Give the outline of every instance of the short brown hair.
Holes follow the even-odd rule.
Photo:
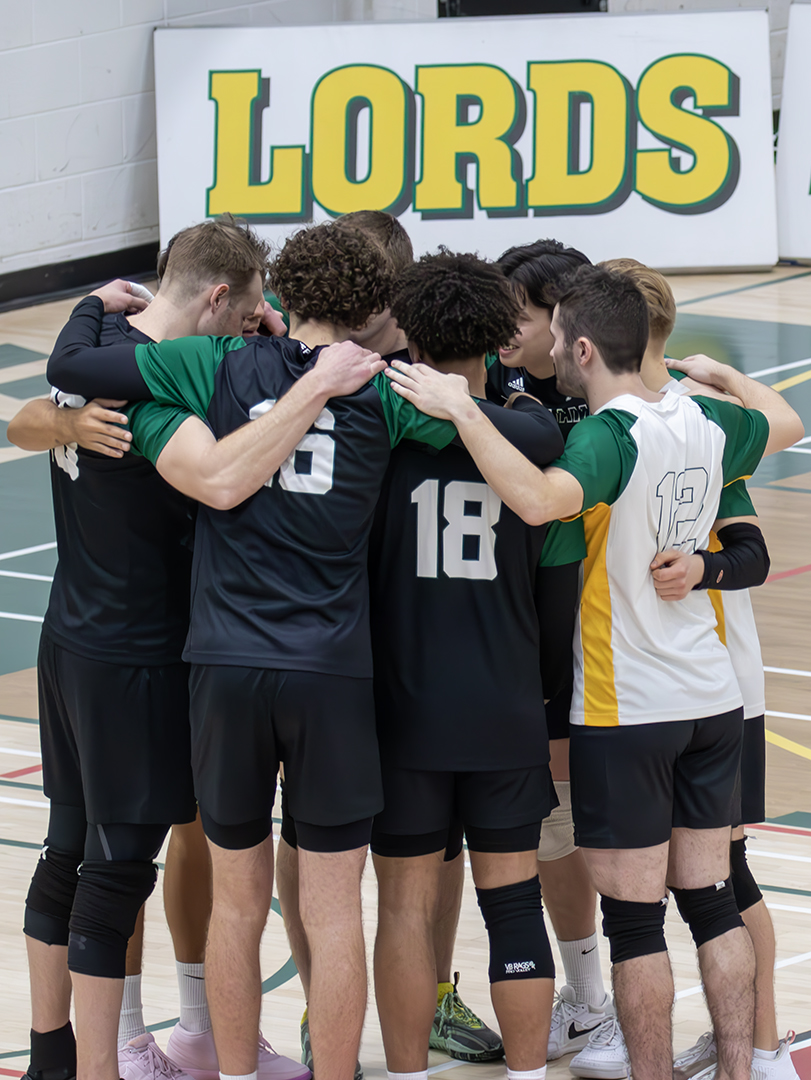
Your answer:
[[[676,319],[676,305],[672,291],[667,281],[661,273],[631,258],[619,258],[602,262],[598,264],[603,269],[625,274],[631,279],[642,294],[648,307],[649,328],[650,336],[658,341],[667,340],[673,331]]]
[[[648,341],[649,325],[647,304],[641,292],[629,275],[597,266],[583,265],[562,280],[557,289],[557,319],[564,336],[564,344],[569,351],[580,337],[586,338],[598,349],[607,368],[614,374],[639,372]]]
[[[345,214],[338,219],[339,223],[349,225],[371,236],[381,246],[395,276],[399,276],[414,260],[413,246],[407,232],[396,217],[384,211],[376,210],[362,210]]]
[[[269,279],[271,287],[286,308],[302,319],[317,319],[355,329],[361,328],[372,315],[383,311],[388,305],[393,274],[386,257],[378,243],[360,230],[338,222],[329,222],[307,227],[291,236],[270,266]]]
[[[159,280],[173,291],[177,290],[182,300],[188,300],[208,284],[227,283],[235,295],[239,295],[249,287],[257,270],[262,277],[263,285],[267,274],[270,248],[251,228],[228,213],[218,218],[192,226],[175,234],[159,257],[157,270]]]

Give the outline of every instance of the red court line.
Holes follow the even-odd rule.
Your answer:
[[[0,1068],[0,1075],[10,1076],[17,1078],[21,1078],[23,1074],[21,1074],[19,1070],[9,1070]]]
[[[811,835],[811,829],[807,829],[787,827],[764,824],[755,824],[753,825],[746,825],[745,828],[750,829],[761,830],[792,835],[798,835],[807,837]]]
[[[42,764],[40,764],[5,773],[6,774],[0,774],[0,778],[5,779],[16,778],[42,770]]]
[[[811,1080],[811,1047],[805,1047],[791,1053],[792,1061],[801,1080]]]
[[[799,567],[785,571],[776,573],[768,576],[765,583],[768,583],[805,573],[811,571],[811,564],[805,566]]]

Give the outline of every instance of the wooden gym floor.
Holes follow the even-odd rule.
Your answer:
[[[24,899],[47,823],[47,804],[42,793],[34,667],[39,630],[56,559],[46,455],[20,452],[5,440],[6,423],[26,400],[46,393],[45,357],[75,301],[67,300],[0,315],[0,719],[0,1076],[19,1076],[27,1065],[29,1018],[27,971],[21,929]],[[773,559],[769,581],[754,594],[767,674],[767,823],[749,830],[751,863],[772,913],[777,933],[776,983],[780,1030],[796,1029],[794,1060],[803,1080],[811,1078],[811,636],[811,434],[796,447],[772,457],[759,468],[750,485]],[[782,265],[768,274],[674,277],[671,281],[679,306],[679,319],[668,351],[679,357],[702,351],[730,363],[782,391],[811,428],[811,269]],[[263,1030],[278,1051],[298,1058],[298,1025],[304,1000],[275,902],[262,947],[265,988]],[[143,991],[146,1021],[163,1042],[178,1011],[174,961],[158,888],[148,906]],[[676,912],[669,913],[667,930],[676,981],[675,1046],[684,1050],[709,1026],[690,939]],[[489,1022],[494,1023],[487,982],[487,940],[468,879],[455,955],[464,1000]],[[381,1039],[372,994],[360,1057],[369,1078],[385,1077]],[[504,1064],[470,1066],[431,1052],[430,1073],[455,1069],[459,1080],[504,1076]],[[375,928],[375,881],[370,867],[364,879],[365,916],[370,946]],[[566,1057],[549,1068],[553,1080],[569,1076]],[[607,947],[601,942],[604,976],[608,979]]]

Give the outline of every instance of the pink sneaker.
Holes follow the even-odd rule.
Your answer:
[[[173,1064],[194,1080],[219,1080],[219,1066],[212,1030],[202,1033],[189,1033],[178,1023],[170,1035],[167,1046],[167,1053]],[[258,1045],[258,1080],[310,1080],[311,1074],[307,1067],[287,1057],[277,1054],[260,1033]],[[122,1080],[130,1079],[122,1074]]]
[[[127,1043],[118,1053],[119,1072],[122,1080],[190,1080],[190,1078],[171,1062],[158,1046],[152,1034],[146,1032]]]

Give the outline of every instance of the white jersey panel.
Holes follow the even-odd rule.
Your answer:
[[[744,715],[746,719],[761,716],[765,713],[765,679],[762,656],[755,618],[749,590],[722,591],[713,590],[709,593],[716,613],[719,635],[727,647],[744,703]]]

